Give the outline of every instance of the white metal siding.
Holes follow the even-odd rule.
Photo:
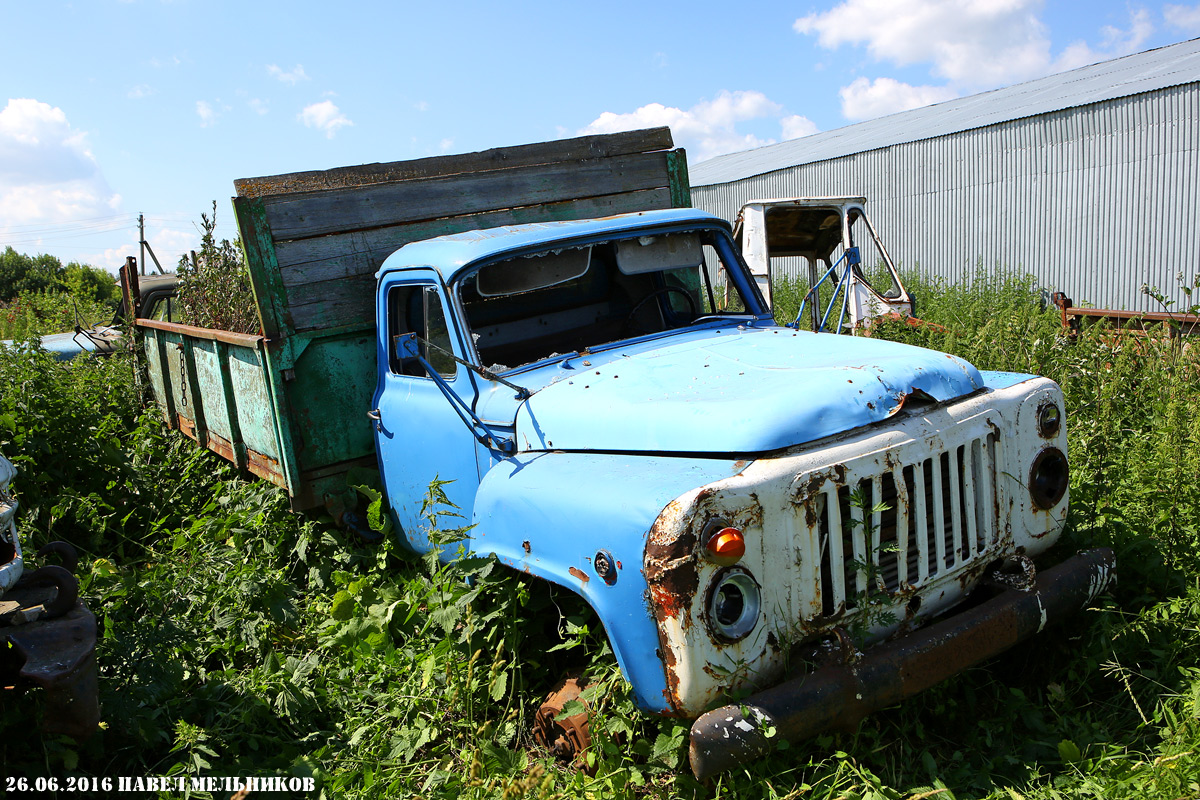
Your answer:
[[[788,168],[732,182],[693,187],[693,205],[732,220],[743,203],[751,199],[789,196],[864,195],[867,209],[892,257],[902,268],[917,266],[925,273],[957,282],[982,267],[1007,267],[1034,274],[1047,289],[1064,291],[1077,303],[1104,307],[1155,310],[1154,304],[1139,291],[1143,283],[1159,287],[1180,306],[1185,300],[1175,275],[1182,272],[1187,282],[1200,270],[1200,237],[1195,226],[1200,204],[1200,82],[1182,85]]]

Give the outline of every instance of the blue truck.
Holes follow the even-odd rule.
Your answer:
[[[770,752],[778,742],[843,727],[997,653],[1086,606],[1112,580],[1112,552],[1086,551],[1043,570],[1034,561],[1059,538],[1067,510],[1069,473],[1063,400],[1056,383],[1036,376],[982,371],[954,356],[872,338],[821,333],[777,324],[725,220],[690,208],[684,156],[659,129],[420,160],[235,181],[234,206],[261,317],[261,331],[247,334],[139,319],[152,385],[167,423],[238,465],[286,488],[298,510],[323,505],[354,524],[343,486],[356,469],[377,467],[400,539],[418,553],[442,547],[422,516],[422,504],[435,480],[471,524],[465,548],[577,593],[596,611],[640,708],[693,720],[689,760],[700,778]],[[561,718],[562,696],[540,718],[539,740],[565,754],[587,745],[586,722]]]

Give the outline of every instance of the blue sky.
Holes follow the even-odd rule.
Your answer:
[[[547,3],[272,2],[209,0],[0,0],[0,22],[6,49],[0,87],[0,245],[113,269],[137,251],[136,216],[145,214],[148,240],[166,267],[198,243],[198,217],[216,201],[221,235],[234,237],[230,204],[235,178],[407,159],[653,125],[669,125],[691,162],[985,90],[1200,36],[1200,4],[1100,1],[1077,3],[1029,0],[853,0],[787,3]]]

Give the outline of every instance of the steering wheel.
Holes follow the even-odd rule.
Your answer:
[[[625,320],[625,327],[632,332],[651,333],[655,332],[647,328],[635,326],[635,318],[640,309],[653,299],[672,293],[678,293],[686,299],[690,314],[694,318],[698,316],[698,308],[694,297],[683,287],[668,285],[654,290],[646,295],[634,305]]]

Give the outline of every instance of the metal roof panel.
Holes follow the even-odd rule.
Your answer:
[[[922,140],[1028,117],[1200,81],[1200,39],[1195,39],[982,93],[906,111],[791,140],[718,157],[691,166],[689,179],[693,187],[726,183],[798,165],[827,160],[898,144]]]

